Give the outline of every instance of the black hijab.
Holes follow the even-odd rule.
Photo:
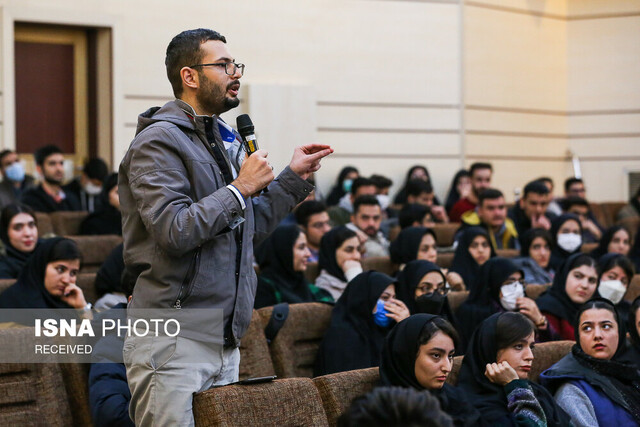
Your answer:
[[[451,211],[456,202],[460,199],[460,195],[457,186],[459,180],[463,177],[470,177],[469,172],[465,169],[460,169],[455,175],[452,181],[447,198],[445,204],[445,208],[447,212]]]
[[[4,245],[7,259],[6,262],[7,266],[13,270],[12,274],[12,278],[17,277],[29,258],[41,242],[41,239],[37,239],[36,245],[31,252],[23,252],[13,246],[8,235],[8,230],[12,219],[21,212],[31,216],[36,224],[37,226],[37,220],[34,211],[28,206],[21,204],[9,204],[2,211],[2,216],[0,219],[0,239]]]
[[[605,273],[616,266],[619,266],[623,271],[628,280],[628,287],[633,279],[634,271],[618,264],[619,262],[628,263],[627,267],[632,267],[631,261],[623,255],[616,253],[605,253],[604,255],[597,259],[599,274],[598,283],[600,283],[604,274]],[[617,313],[620,317],[620,325],[626,325],[629,317],[631,304],[623,298],[616,306]]]
[[[380,382],[382,386],[397,386],[411,388],[421,391],[426,390],[418,381],[415,375],[415,365],[420,346],[419,338],[426,325],[439,317],[429,314],[415,314],[397,324],[390,332],[384,342],[380,364]],[[452,417],[456,426],[469,426],[476,425],[479,420],[480,414],[472,407],[466,403],[467,400],[462,392],[449,384],[445,383],[441,389],[428,391],[438,399],[442,410]]]
[[[435,232],[429,228],[423,227],[407,227],[401,231],[395,240],[391,244],[389,249],[391,261],[396,264],[405,264],[411,261],[416,260],[421,241],[425,234],[431,234],[436,242],[437,243]]]
[[[467,395],[471,404],[479,411],[484,420],[491,424],[503,419],[511,417],[503,387],[490,381],[485,375],[487,364],[496,362],[498,349],[497,344],[497,327],[498,319],[505,313],[495,313],[483,321],[474,332],[463,360],[458,379],[458,385]],[[547,426],[564,426],[569,425],[569,417],[556,404],[553,397],[545,388],[535,383],[528,381],[547,418]]]
[[[638,369],[640,369],[640,335],[638,334],[637,325],[638,320],[637,312],[640,307],[640,296],[638,296],[631,305],[629,315],[627,321],[627,331],[629,334],[629,344],[625,353],[621,359],[635,364]]]
[[[118,183],[118,173],[112,173],[104,181],[102,190],[99,197],[100,201],[100,209],[90,214],[82,223],[80,233],[83,235],[106,235],[110,234],[117,235],[122,235],[122,218],[121,213],[118,209],[111,205],[109,198],[109,193]]]
[[[346,240],[357,236],[355,232],[349,229],[345,226],[340,226],[332,229],[323,235],[320,245],[319,256],[319,270],[325,270],[333,276],[345,282],[347,281],[343,271],[337,262],[336,255],[336,251]]]
[[[573,325],[580,305],[572,301],[566,292],[566,284],[570,271],[574,269],[576,262],[580,257],[589,255],[581,253],[576,253],[568,257],[561,269],[554,277],[553,283],[550,289],[545,292],[535,300],[540,311],[549,313],[560,319],[564,319]]]
[[[358,171],[355,167],[349,166],[345,166],[340,172],[337,180],[334,186],[331,190],[326,200],[327,206],[337,205],[342,197],[346,194],[343,187],[343,183],[349,173],[355,172],[358,173]]]
[[[413,165],[408,171],[406,175],[405,180],[401,189],[399,190],[394,199],[394,204],[403,205],[407,203],[408,192],[407,189],[408,184],[412,179],[411,177],[414,171],[418,169],[422,169],[425,173],[427,178],[426,182],[430,182],[430,175],[427,168],[421,165]],[[434,203],[437,205],[438,203]]]
[[[456,248],[452,264],[450,271],[458,273],[462,278],[467,287],[473,286],[479,272],[480,267],[470,254],[469,247],[475,238],[480,235],[484,236],[489,244],[491,252],[491,257],[495,257],[495,252],[492,245],[487,231],[482,227],[474,226],[465,229],[458,240],[458,244]]]
[[[634,243],[629,253],[629,258],[634,264],[636,271],[640,272],[640,226],[634,238]]]
[[[604,255],[608,253],[608,247],[612,240],[614,236],[614,234],[621,230],[623,230],[629,235],[629,239],[631,239],[629,232],[624,227],[617,225],[608,228],[603,234],[599,242],[599,245],[590,254],[594,259],[598,259]]]
[[[259,287],[264,286],[274,292],[280,292],[282,302],[295,303],[312,302],[314,299],[303,272],[294,271],[294,262],[293,251],[295,243],[302,232],[297,225],[286,225],[277,227],[264,243],[263,249],[264,257],[260,262]],[[256,307],[262,307],[256,299]]]
[[[372,312],[383,291],[395,281],[390,276],[374,271],[368,271],[358,275],[348,284],[345,290],[338,300],[332,312],[330,325],[319,348],[314,370],[314,376],[378,366],[384,338],[389,329],[380,327],[375,324]]]
[[[564,223],[570,220],[576,221],[580,230],[580,236],[583,236],[583,229],[579,217],[570,213],[565,213],[556,218],[552,221],[551,234],[554,241],[549,265],[557,272],[568,257],[573,254],[580,252],[580,246],[574,252],[568,252],[557,245],[558,231]]]
[[[52,261],[52,254],[55,248],[59,243],[71,240],[63,238],[51,238],[43,241],[34,252],[22,271],[15,284],[6,289],[0,296],[0,308],[34,308],[32,309],[63,308],[68,309],[72,307],[58,298],[53,296],[46,290],[44,282],[47,265]]]

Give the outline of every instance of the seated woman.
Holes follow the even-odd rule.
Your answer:
[[[114,173],[106,177],[100,197],[100,209],[92,213],[82,222],[80,230],[80,235],[122,235],[122,219],[120,211],[120,207],[118,191],[118,174]]]
[[[481,323],[472,336],[468,350],[463,360],[458,379],[458,386],[467,396],[470,403],[479,411],[482,418],[489,426],[569,426],[569,419],[562,409],[557,406],[552,396],[541,386],[528,380],[529,373],[534,359],[533,353],[535,326],[526,316],[515,312],[495,313]]]
[[[471,191],[471,180],[469,172],[465,169],[462,169],[457,172],[452,180],[446,200],[445,205],[446,212],[449,213],[457,201],[468,196]]]
[[[558,272],[566,260],[570,256],[579,252],[582,244],[582,235],[583,231],[580,218],[573,214],[567,213],[556,218],[552,221],[551,234],[554,240],[554,244],[552,248],[550,266],[554,271]]]
[[[521,238],[521,257],[513,260],[523,272],[526,283],[533,284],[551,284],[554,276],[555,272],[550,265],[551,247],[553,246],[553,240],[549,232],[541,228],[534,228],[526,231]]]
[[[462,282],[468,290],[475,281],[480,269],[481,265],[496,255],[490,242],[488,233],[483,227],[468,227],[461,234],[455,252],[450,272],[457,273],[461,278]]]
[[[628,230],[621,226],[617,225],[609,228],[604,232],[600,240],[597,248],[592,251],[590,255],[595,259],[598,259],[602,256],[608,253],[617,253],[626,256],[629,254],[631,247],[631,237]]]
[[[550,289],[536,299],[536,303],[542,313],[548,319],[550,339],[559,340],[570,340],[574,339],[573,321],[580,306],[593,297],[596,291],[598,280],[595,262],[589,255],[578,253],[570,256],[555,277]]]
[[[495,313],[509,311],[518,311],[534,323],[540,335],[537,340],[548,340],[547,329],[547,321],[538,308],[535,301],[525,296],[523,278],[523,274],[514,262],[507,258],[495,257],[482,265],[478,278],[471,290],[468,298],[457,311],[458,329],[467,344],[475,328],[485,319]]]
[[[438,399],[441,409],[451,417],[455,426],[470,426],[477,425],[480,415],[477,410],[467,403],[467,399],[463,392],[445,382],[452,370],[457,334],[453,326],[441,317],[428,314],[415,314],[397,324],[388,335],[384,343],[380,365],[380,382],[382,386],[396,386],[410,388],[421,391],[427,391]]]
[[[81,261],[81,255],[75,242],[65,238],[54,238],[43,241],[34,252],[25,266],[17,281],[0,295],[0,308],[26,308],[43,309],[72,308],[83,310],[83,316],[91,317],[91,304],[87,304],[82,290],[75,284]]]
[[[316,286],[330,293],[334,300],[338,300],[347,285],[347,283],[363,271],[360,263],[361,255],[359,250],[360,242],[355,232],[344,226],[340,226],[332,229],[323,235],[320,245],[319,258],[319,265],[320,273],[316,280]]]
[[[304,273],[307,267],[307,261],[310,255],[305,235],[297,225],[285,225],[277,228],[257,251],[262,254],[259,261],[260,271],[254,307],[259,308],[285,302],[289,303],[322,302],[330,302],[334,301],[329,293],[310,284],[306,279]]]
[[[38,233],[37,222],[34,211],[28,206],[23,204],[9,204],[0,212],[0,238],[6,249],[6,255],[0,258],[0,279],[14,279],[18,277],[22,269],[38,244]]]
[[[616,253],[608,253],[598,259],[598,269],[600,272],[598,290],[599,296],[609,300],[615,305],[622,322],[621,324],[625,325],[629,316],[630,310],[630,303],[623,299],[629,285],[635,273],[633,264],[627,257]]]
[[[575,426],[637,426],[640,422],[640,373],[635,365],[616,360],[624,345],[624,332],[614,306],[610,301],[600,298],[595,298],[582,306],[576,314],[575,333],[576,343],[565,357],[541,374],[540,378],[543,384],[555,394],[556,401],[570,416]]]
[[[380,272],[370,271],[359,275],[351,281],[336,304],[332,312],[331,321],[318,351],[314,369],[314,376],[378,366],[383,342],[386,335],[394,324],[410,316],[409,311],[403,303],[395,298],[394,279]]]

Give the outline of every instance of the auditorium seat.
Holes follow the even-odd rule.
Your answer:
[[[320,273],[319,269],[318,264],[317,262],[311,262],[307,264],[307,268],[305,272],[305,276],[308,281],[313,284],[314,284],[316,279],[319,275]]]
[[[241,426],[327,426],[327,418],[323,408],[319,392],[312,380],[305,378],[292,378],[288,379],[280,379],[266,383],[249,385],[229,385],[221,387],[216,387],[194,395],[193,404],[193,412],[196,426],[218,426],[222,427]]]
[[[460,369],[464,356],[455,356],[453,360],[453,364],[452,369],[448,377],[447,378],[447,383],[448,383],[455,386],[457,383]]]
[[[450,268],[452,264],[454,256],[454,252],[447,252],[441,253],[440,251],[437,255],[437,259],[436,262],[439,267],[444,268]]]
[[[49,214],[41,212],[35,212],[35,217],[37,222],[38,230],[38,234],[40,238],[45,237],[49,237],[55,233],[53,225]]]
[[[74,426],[92,426],[91,412],[89,394],[88,377],[90,364],[82,363],[62,363],[58,365],[61,369],[67,398],[70,408]]]
[[[597,248],[599,244],[597,243],[583,243],[580,249],[582,253],[584,253],[588,254]]]
[[[496,255],[500,257],[508,258],[512,258],[519,257],[521,252],[517,249],[497,249],[496,251]]]
[[[628,230],[632,239],[636,236],[640,227],[640,215],[635,217],[629,217],[621,220],[616,223]]]
[[[575,341],[563,340],[565,341],[554,341],[536,344],[533,351],[534,355],[534,359],[529,376],[529,380],[537,382],[540,374],[569,353],[571,348],[575,343]]]
[[[251,378],[275,375],[275,373],[264,331],[264,326],[262,319],[257,311],[253,310],[252,318],[248,329],[241,340],[240,351],[240,359],[239,376],[240,380]]]
[[[454,241],[454,237],[456,232],[460,227],[461,223],[443,223],[441,224],[435,224],[432,228],[436,235],[437,245],[439,247],[449,247],[453,245]]]
[[[388,275],[392,275],[397,270],[397,266],[391,262],[390,257],[366,257],[361,261],[362,265],[364,271],[374,270]]]
[[[469,296],[469,291],[451,291],[447,296],[449,305],[454,314],[462,304]]]
[[[331,374],[314,378],[313,381],[319,392],[327,418],[329,426],[335,426],[339,417],[350,405],[353,399],[369,392],[373,390],[379,381],[379,370],[377,366],[372,368],[362,369]]]
[[[269,345],[269,349],[275,372],[279,378],[304,377],[312,377],[313,367],[318,349],[330,322],[332,306],[321,303],[290,304],[287,319],[275,338]],[[266,325],[270,319],[273,307],[265,307],[258,310],[263,324]]]
[[[63,236],[80,235],[80,228],[82,221],[90,214],[85,211],[60,211],[50,213],[49,216],[51,220],[55,234],[59,236]]]
[[[590,210],[596,220],[602,227],[607,228],[610,226],[605,212],[603,208],[600,203],[589,203]]]
[[[525,288],[525,290],[526,296],[530,298],[535,300],[536,299],[548,289],[549,289],[550,285],[551,284],[527,284]]]
[[[95,304],[98,298],[95,287],[95,283],[96,273],[79,273],[76,279],[76,285],[82,289],[86,301]]]
[[[630,283],[624,298],[626,301],[631,302],[640,295],[640,274],[635,274],[632,279]]]
[[[81,267],[81,273],[93,273],[97,272],[104,261],[115,247],[122,243],[122,237],[115,235],[83,236],[71,235],[66,237],[75,241],[83,257]]]
[[[600,224],[607,228],[615,224],[617,219],[617,215],[620,210],[628,203],[626,202],[601,202],[600,205],[603,212],[603,215],[607,222],[606,224]]]

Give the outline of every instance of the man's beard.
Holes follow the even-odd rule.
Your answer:
[[[238,83],[233,81],[223,90],[213,82],[206,77],[204,73],[200,73],[201,86],[196,94],[196,98],[201,108],[208,112],[212,112],[218,115],[238,106],[241,101],[237,98],[230,98],[225,95],[230,86]]]
[[[44,178],[44,179],[48,184],[56,186],[60,186],[62,184],[62,180],[60,180],[49,177],[45,175]]]

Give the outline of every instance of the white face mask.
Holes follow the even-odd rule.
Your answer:
[[[623,298],[627,290],[620,280],[608,280],[606,281],[601,281],[598,290],[599,294],[604,298],[610,300],[614,304],[618,304]]]
[[[84,191],[88,194],[94,196],[98,195],[100,194],[102,190],[101,186],[94,185],[93,183],[89,182],[84,186]]]
[[[568,252],[573,252],[581,246],[582,242],[582,238],[580,235],[572,233],[566,233],[562,234],[558,234],[557,238],[557,242],[558,246]]]
[[[381,194],[376,195],[376,197],[380,205],[382,210],[384,210],[388,208],[390,204],[390,199],[389,195]]]
[[[502,295],[500,299],[501,304],[506,310],[510,311],[514,311],[517,307],[516,302],[518,298],[524,297],[524,288],[521,282],[515,282],[511,284],[501,286],[501,293]]]

